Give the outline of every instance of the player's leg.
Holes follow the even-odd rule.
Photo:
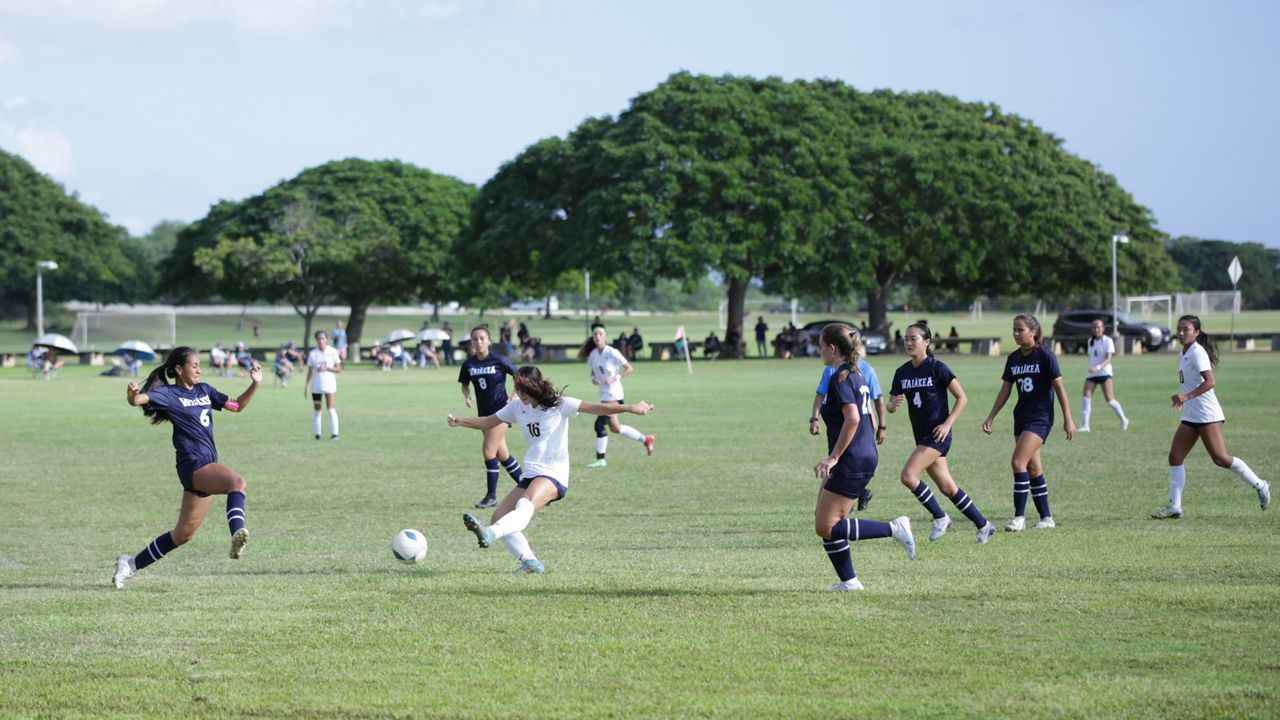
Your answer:
[[[497,502],[497,489],[500,470],[499,454],[503,444],[503,433],[506,424],[501,424],[497,427],[483,431],[482,448],[482,457],[485,470],[485,496],[474,506],[481,509],[495,506]]]
[[[1169,503],[1161,510],[1151,515],[1155,519],[1178,519],[1183,516],[1182,499],[1186,476],[1184,463],[1186,457],[1201,437],[1196,428],[1185,423],[1180,423],[1173,436],[1168,456],[1170,484]]]
[[[1031,478],[1029,467],[1043,445],[1043,438],[1029,430],[1019,434],[1016,439],[1015,447],[1011,461],[1014,483],[1013,499],[1014,503],[1014,516],[1006,526],[1006,531],[1019,531],[1025,529],[1025,509],[1030,492]]]
[[[116,570],[113,576],[114,588],[121,589],[126,581],[138,571],[161,559],[180,545],[184,544],[192,538],[209,510],[211,498],[207,495],[202,496],[183,490],[179,518],[173,529],[158,536],[134,556],[122,555],[118,557]]]
[[[322,415],[321,394],[312,392],[313,406],[313,428],[315,439],[318,440],[321,438],[322,426]]]
[[[1043,445],[1042,441],[1028,463],[1029,485],[1030,495],[1040,517],[1039,521],[1034,525],[1034,529],[1051,529],[1056,527],[1050,508],[1047,484],[1044,474],[1041,452]]]
[[[486,438],[492,432],[498,439],[495,451],[495,457],[513,480],[518,483],[522,478],[523,470],[517,458],[510,452],[505,440],[505,435],[507,427],[505,423],[486,431]]]
[[[1103,382],[1102,386],[1105,398],[1109,407],[1115,412],[1121,423],[1121,430],[1127,430],[1129,425],[1129,420],[1125,414],[1121,404],[1115,396],[1114,387],[1114,379],[1109,377]]]
[[[1207,450],[1215,463],[1220,467],[1230,469],[1243,481],[1257,492],[1261,508],[1264,512],[1268,508],[1270,499],[1269,483],[1259,478],[1241,458],[1232,456],[1228,453],[1223,432],[1223,423],[1218,422],[1205,425],[1199,428],[1199,433]]]
[[[1085,378],[1083,388],[1083,396],[1081,404],[1081,422],[1077,432],[1090,432],[1089,421],[1090,423],[1092,397],[1096,384],[1092,379]]]
[[[941,508],[928,484],[920,480],[920,475],[942,456],[937,449],[917,444],[906,462],[900,475],[901,483],[910,490],[917,500],[933,516],[933,529],[929,540],[936,540],[944,534],[951,521],[949,517]]]
[[[606,457],[608,442],[608,431],[612,428],[611,423],[617,424],[617,420],[610,416],[597,416],[594,422],[594,428],[596,435],[596,459],[587,465],[588,468],[600,468],[607,467]]]
[[[959,511],[974,524],[977,529],[977,544],[985,544],[996,531],[996,527],[986,519],[972,499],[955,481],[950,472],[947,458],[940,456],[927,468],[929,474],[934,480],[939,490],[950,499]]]
[[[493,513],[490,526],[486,526],[470,514],[464,514],[464,525],[475,534],[482,548],[489,547],[494,541],[508,534],[523,531],[530,521],[535,511],[560,497],[560,489],[548,478],[540,476],[532,479],[525,487],[516,486],[504,497]]]
[[[335,406],[336,402],[335,393],[325,393],[326,405],[330,421],[331,431],[331,440],[337,440],[340,435],[338,414]]]
[[[216,463],[211,463],[196,470],[192,477],[192,487],[198,491],[215,495],[225,494],[227,498],[226,503],[226,517],[229,530],[232,536],[230,555],[231,559],[238,559],[248,539],[248,532],[245,526],[245,494],[247,486],[244,480],[238,473],[223,465]]]

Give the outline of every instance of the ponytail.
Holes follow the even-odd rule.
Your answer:
[[[596,345],[594,337],[597,330],[604,332],[605,328],[604,324],[594,323],[591,327],[591,332],[586,339],[577,354],[577,359],[584,361],[588,359],[592,351],[596,349]],[[606,335],[606,347],[608,344],[607,333]]]
[[[1206,353],[1210,361],[1212,367],[1216,367],[1219,357],[1216,345],[1210,336],[1201,330],[1201,322],[1198,316],[1188,314],[1179,318],[1178,322],[1188,322],[1197,332],[1196,342],[1202,346]]]
[[[147,377],[143,383],[140,392],[145,393],[156,387],[169,385],[168,379],[176,379],[176,368],[186,363],[191,356],[197,353],[192,347],[180,346],[170,352],[163,363],[154,369]],[[169,420],[168,416],[163,412],[143,406],[143,415],[151,419],[152,424],[158,424]]]

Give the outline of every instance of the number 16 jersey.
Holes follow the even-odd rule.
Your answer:
[[[523,476],[527,478],[542,476],[553,478],[568,488],[570,467],[567,442],[569,419],[577,415],[582,401],[576,398],[562,397],[558,405],[551,408],[534,407],[526,404],[518,398],[514,399],[496,413],[497,418],[518,427],[525,436],[528,446],[523,462]]]

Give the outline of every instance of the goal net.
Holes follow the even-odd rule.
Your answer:
[[[1148,321],[1159,319],[1159,315],[1164,315],[1165,327],[1173,328],[1174,296],[1169,294],[1162,295],[1130,296],[1125,298],[1125,309],[1127,313],[1138,316]]]
[[[127,313],[117,312],[98,312],[82,311],[77,313],[72,339],[82,351],[111,352],[123,342],[129,340],[140,340],[156,348],[173,348],[176,343],[176,314],[172,311]]]
[[[1176,311],[1179,315],[1186,314],[1203,314],[1240,312],[1241,296],[1240,291],[1201,291],[1190,293],[1177,293],[1176,298]]]

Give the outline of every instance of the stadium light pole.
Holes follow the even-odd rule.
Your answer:
[[[1113,291],[1113,338],[1118,344],[1121,336],[1120,331],[1120,321],[1118,315],[1117,248],[1118,244],[1124,244],[1129,242],[1128,236],[1122,232],[1118,232],[1112,236],[1112,269]]]
[[[37,325],[38,337],[44,336],[43,313],[42,275],[41,270],[55,270],[59,267],[55,261],[37,261],[36,266],[36,291],[37,309]]]

